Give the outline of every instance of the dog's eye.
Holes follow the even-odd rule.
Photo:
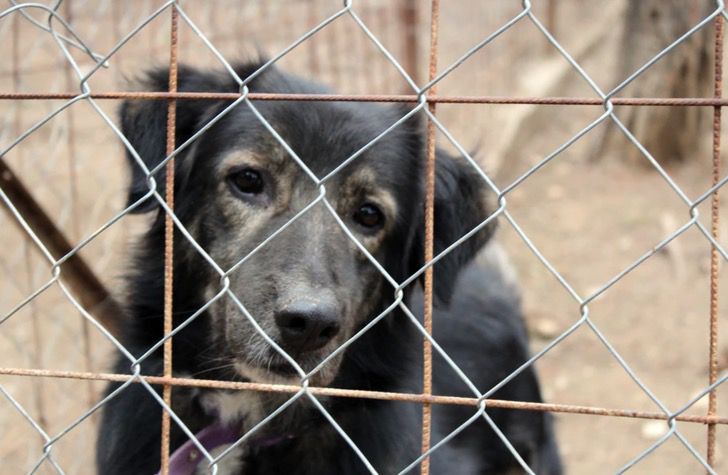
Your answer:
[[[353,217],[356,222],[365,227],[372,228],[380,227],[384,221],[384,216],[381,210],[376,205],[369,203],[365,203],[355,212]]]
[[[238,192],[252,195],[259,194],[264,190],[264,182],[260,173],[255,170],[247,168],[233,173],[227,177],[229,182]]]

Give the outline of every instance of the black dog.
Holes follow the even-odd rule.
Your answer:
[[[395,301],[394,288],[344,230],[345,226],[397,283],[405,280],[423,265],[424,136],[421,121],[411,117],[325,181],[325,203],[309,172],[296,162],[246,104],[239,104],[176,158],[175,213],[194,239],[229,276],[229,288],[266,334],[308,372]],[[434,338],[482,392],[491,388],[528,359],[527,340],[520,314],[518,294],[485,253],[475,259],[494,229],[488,225],[435,264]],[[173,371],[181,377],[300,384],[300,373],[268,343],[230,294],[223,294],[174,338]],[[366,474],[366,465],[305,395],[281,412],[220,461],[220,473],[269,474]],[[361,103],[260,101],[252,103],[313,175],[321,179],[405,114],[405,109]],[[403,310],[397,307],[310,377],[310,385],[380,391],[421,392],[421,335]],[[420,452],[421,407],[413,403],[322,396],[321,403],[379,473],[397,473],[414,461]],[[96,450],[99,474],[152,474],[159,469],[161,407],[143,386],[134,383],[106,405]],[[130,265],[127,300],[128,320],[123,342],[133,355],[141,355],[162,338],[164,214],[155,199],[145,199],[134,212],[157,212]],[[286,401],[291,394],[176,388],[172,407],[193,433],[208,433],[224,426],[235,440]],[[482,179],[468,163],[437,152],[434,252],[439,252],[486,219],[493,210]],[[431,455],[433,474],[477,474],[519,471],[516,459],[482,417]],[[560,464],[549,416],[535,412],[490,409],[486,412],[536,473],[560,474]],[[175,233],[174,290],[175,326],[183,322],[222,290],[222,277],[179,231]],[[125,101],[121,110],[122,131],[150,170],[165,156],[166,101]],[[219,100],[179,100],[177,105],[176,138],[179,146],[232,102]],[[321,87],[270,68],[250,82],[250,92],[325,93]],[[179,91],[237,92],[238,86],[227,74],[180,68]],[[476,413],[474,406],[434,407],[433,444]],[[536,375],[530,367],[494,394],[495,398],[541,401]],[[434,373],[435,394],[473,397],[471,392],[446,362],[436,354]],[[133,161],[129,203],[141,201],[149,189],[147,178]],[[416,282],[404,288],[404,303],[420,317],[423,297]],[[146,89],[165,91],[169,73],[160,69],[147,77]],[[161,350],[142,362],[142,374],[161,374]],[[238,262],[317,198],[317,202],[248,259]],[[188,437],[173,423],[171,449],[180,452]],[[245,78],[261,66],[256,63],[237,66],[236,73]],[[129,373],[129,360],[120,357],[115,370]],[[219,454],[224,446],[207,448]]]

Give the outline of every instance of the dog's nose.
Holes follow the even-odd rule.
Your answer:
[[[287,348],[296,351],[311,351],[321,348],[333,338],[340,330],[336,308],[332,305],[319,303],[308,300],[300,300],[293,303],[275,315],[275,320],[280,332],[283,342]]]

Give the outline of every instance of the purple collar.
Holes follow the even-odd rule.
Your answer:
[[[218,447],[235,443],[240,437],[240,425],[226,425],[216,422],[206,427],[197,433],[195,437],[208,453]],[[204,457],[192,440],[188,440],[171,454],[169,465],[169,475],[193,475]],[[264,448],[271,447],[285,441],[295,438],[294,434],[287,434],[255,438],[248,443],[248,447]]]

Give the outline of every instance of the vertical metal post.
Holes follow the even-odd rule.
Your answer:
[[[174,224],[171,216],[167,214],[165,218],[164,273],[164,336],[169,338],[165,341],[163,349],[163,373],[165,377],[172,377],[172,338],[167,336],[172,332],[173,322],[173,272]],[[177,77],[178,67],[177,63],[178,43],[178,14],[175,3],[171,8],[170,56],[169,77],[169,92],[177,92]],[[170,437],[170,414],[163,410],[162,420],[161,475],[169,475]],[[176,99],[168,99],[166,155],[171,155],[175,148],[176,108]],[[175,160],[171,159],[166,165],[166,187],[165,199],[170,212],[174,212],[174,178]],[[168,407],[172,408],[172,386],[166,383],[163,387],[163,400]]]
[[[711,245],[710,266],[710,310],[709,365],[709,383],[713,384],[717,379],[718,373],[718,325],[719,303],[719,261],[720,257],[717,249]],[[722,68],[723,46],[723,20],[722,15],[718,15],[715,20],[714,73],[714,98],[722,98]],[[713,109],[713,129],[712,186],[716,185],[721,178],[720,162],[721,122],[721,107],[716,105]],[[717,243],[719,236],[719,218],[720,210],[719,191],[717,188],[711,198],[711,233]],[[716,423],[709,423],[707,431],[707,462],[711,467],[715,467]],[[709,393],[708,416],[717,414],[717,388]]]
[[[435,135],[436,129],[433,120],[428,120],[427,126],[426,149],[427,156],[426,171],[425,226],[425,251],[424,260],[426,264],[432,261],[434,254],[434,210],[436,151]],[[439,28],[439,0],[432,0],[431,7],[431,30],[429,66],[429,80],[435,79],[437,73],[438,42]],[[426,269],[424,277],[424,306],[423,319],[425,330],[432,336],[433,267],[431,266]],[[423,394],[432,395],[432,347],[430,341],[425,338],[423,348]],[[422,452],[426,453],[430,449],[431,433],[431,406],[430,402],[423,402],[422,440]],[[430,467],[430,458],[426,456],[421,465],[421,475],[428,475]],[[428,102],[428,109],[433,115],[436,111],[436,102]],[[427,92],[428,96],[434,95],[436,92],[434,87]]]

